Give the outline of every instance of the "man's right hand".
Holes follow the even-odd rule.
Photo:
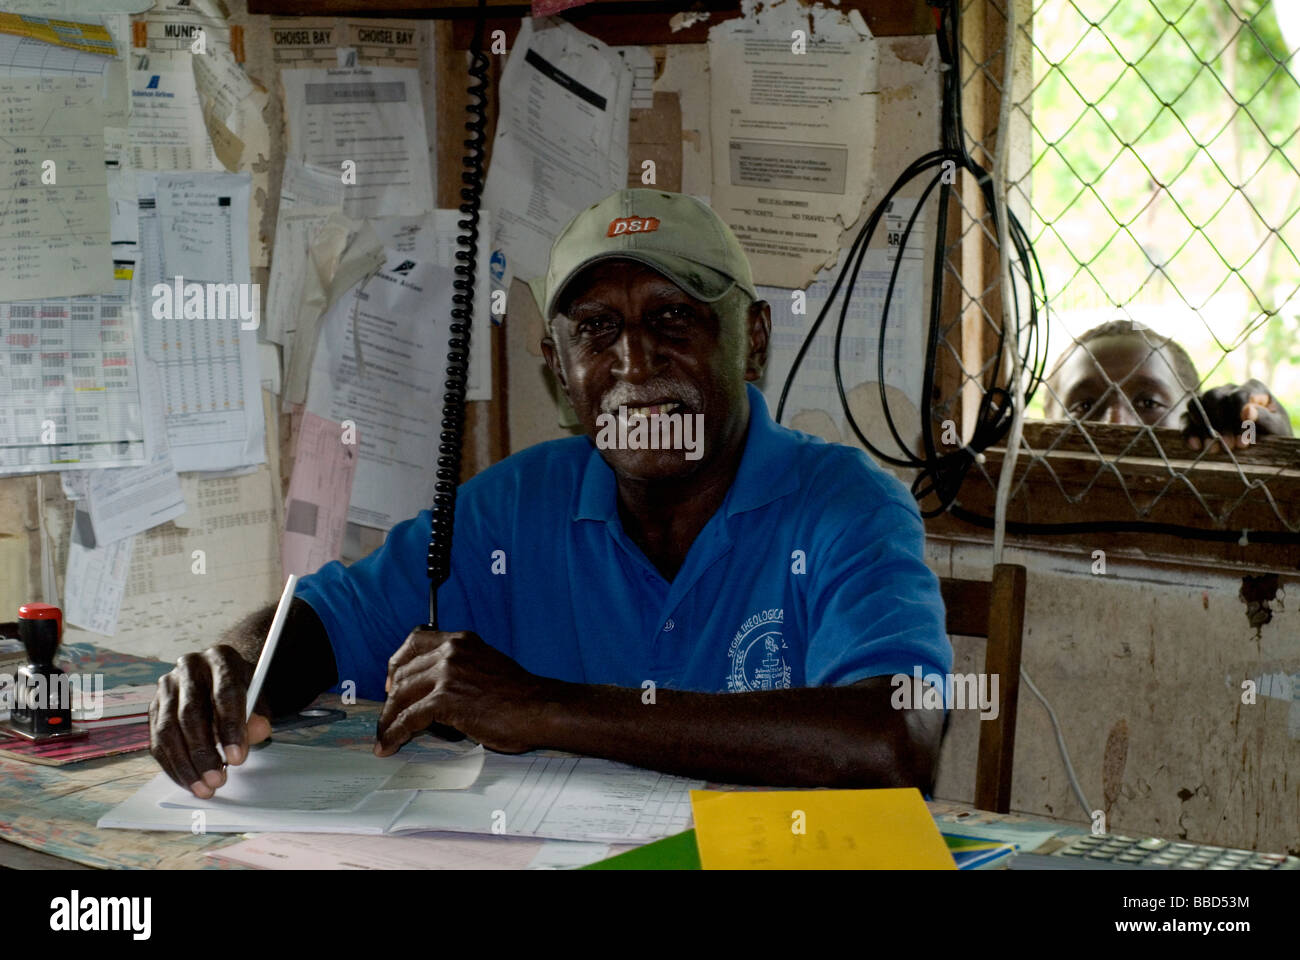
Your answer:
[[[271,733],[270,710],[263,695],[259,698],[253,717],[245,724],[246,703],[245,696],[255,668],[232,646],[220,643],[200,653],[188,653],[178,659],[176,668],[158,680],[158,691],[150,707],[150,751],[162,768],[173,780],[202,799],[210,798],[227,779],[217,742],[222,745],[228,764],[239,765],[247,758],[249,747],[267,738]]]

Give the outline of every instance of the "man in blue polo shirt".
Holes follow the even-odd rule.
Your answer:
[[[943,711],[893,709],[891,676],[949,672],[952,660],[936,578],[923,563],[923,526],[905,487],[858,450],[777,426],[756,386],[766,360],[771,321],[735,236],[707,206],[687,196],[654,190],[621,190],[577,216],[553,244],[548,273],[538,286],[548,327],[542,349],[587,435],[535,445],[489,468],[459,487],[450,577],[438,592],[440,632],[415,629],[428,615],[428,512],[395,526],[383,547],[350,567],[333,562],[301,582],[258,714],[301,706],[326,687],[352,683],[359,696],[385,700],[374,752],[387,756],[432,722],[452,726],[495,750],[562,749],[713,780],[778,785],[930,785],[937,757]],[[154,707],[154,754],[174,779],[205,797],[225,781],[211,732],[215,729],[232,764],[270,728],[259,715],[245,729],[243,696],[270,613],[262,610],[211,650],[187,656],[162,682]],[[181,702],[209,710],[186,728]]]

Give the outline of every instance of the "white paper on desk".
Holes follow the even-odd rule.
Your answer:
[[[74,537],[69,543],[65,581],[64,617],[67,624],[81,627],[106,636],[112,636],[116,633],[120,607],[126,584],[134,541],[130,537],[93,548],[84,546]]]
[[[381,834],[410,800],[414,792],[373,792],[352,810],[297,811],[269,808],[256,808],[234,804],[218,805],[203,810],[204,827],[208,833],[234,833],[276,831],[289,831],[301,833],[334,833]],[[97,827],[190,832],[196,822],[194,807],[161,807],[160,801],[171,797],[177,789],[176,785],[165,773],[161,773],[132,796],[99,819]]]
[[[264,338],[289,347],[295,332],[306,272],[310,268],[309,249],[316,230],[333,214],[342,212],[344,187],[338,172],[313,166],[288,156],[284,165],[267,296],[264,313]]]
[[[843,385],[860,426],[874,444],[893,450],[896,446],[885,425],[868,421],[869,411],[879,409],[879,368],[880,324],[893,263],[893,250],[871,248],[865,255],[851,297],[840,352]],[[924,322],[922,261],[905,254],[891,298],[884,343],[884,378],[893,411],[905,409],[900,400],[919,412],[924,368]],[[843,285],[801,364],[782,415],[782,423],[845,443],[854,443],[837,390],[834,369],[835,332],[846,293]],[[840,268],[821,271],[807,290],[806,315],[794,315],[788,289],[760,286],[757,293],[771,305],[772,332],[769,362],[761,384],[773,417],[791,365],[808,332],[822,310]],[[899,418],[899,430],[910,444],[918,427]],[[909,252],[917,238],[909,238]]]
[[[354,810],[405,765],[406,758],[395,756],[380,759],[370,751],[273,743],[251,751],[243,764],[227,768],[228,781],[209,799],[200,799],[186,789],[176,787],[158,802],[164,807],[210,810],[241,807],[264,811],[317,812]]]
[[[633,73],[633,83],[630,96],[630,109],[651,109],[653,105],[653,92],[655,76],[655,62],[652,54],[648,47],[640,46],[620,46],[610,48],[623,58]]]
[[[171,456],[178,472],[224,470],[265,462],[265,432],[256,331],[243,329],[240,317],[193,319],[155,319],[152,292],[158,283],[174,286],[179,275],[185,283],[249,284],[248,241],[249,176],[241,173],[138,173],[141,253],[139,292],[146,353],[161,367]]]
[[[288,131],[288,152],[292,157],[342,174],[346,161],[355,165],[355,182],[345,191],[344,210],[351,217],[374,217],[432,210],[434,206],[432,178],[418,69],[391,67],[358,67],[339,69],[305,69],[281,71]]]
[[[16,300],[112,293],[114,283],[109,231],[109,208],[104,157],[104,108],[98,77],[76,76],[68,78],[30,77],[0,78],[0,96],[5,102],[4,139],[0,143],[0,299]],[[46,182],[52,170],[56,182]]]
[[[461,792],[420,792],[391,826],[389,833],[436,830],[477,833],[488,833],[501,818],[493,813],[502,810],[506,834],[586,841],[646,841],[671,835],[691,827],[690,789],[701,789],[704,783],[592,758],[489,755],[475,785]]]
[[[133,70],[131,77],[132,112],[128,126],[130,166],[138,170],[165,171],[188,170],[220,171],[224,169],[213,149],[203,118],[193,72],[181,69],[169,70]]]
[[[493,215],[493,256],[504,255],[503,275],[506,283],[512,275],[525,279],[545,274],[552,240],[574,215],[626,184],[628,119],[634,73],[613,49],[562,21],[536,21],[525,18],[504,70],[499,89],[500,110],[482,205]]]
[[[413,756],[385,782],[376,789],[385,791],[400,790],[463,790],[473,785],[479,776],[485,761],[485,751],[480,744],[468,751],[450,756],[437,754]]]
[[[428,214],[378,219],[370,222],[387,251],[404,254],[416,260],[427,260],[452,269],[458,264],[461,212],[453,209],[440,209]],[[471,330],[469,366],[467,376],[466,399],[470,401],[492,400],[490,339],[492,323],[490,317],[491,288],[489,276],[491,216],[484,210],[479,217],[473,322]]]
[[[547,840],[519,837],[434,833],[393,836],[360,836],[267,833],[207,852],[208,856],[256,868],[307,870],[377,870],[408,869],[431,870],[490,870],[559,869],[587,865],[607,858],[611,853],[608,844]]]
[[[132,263],[118,262],[114,289],[109,295],[48,299],[0,304],[0,473],[27,473],[106,466],[136,466],[148,464],[144,390],[139,371],[144,355],[131,301]]]
[[[78,471],[85,482],[70,481],[85,490],[85,509],[94,538],[86,546],[97,547],[127,538],[179,516],[186,508],[179,478],[172,462],[167,443],[161,384],[155,364],[147,360],[140,367],[147,431],[153,439],[151,462],[145,466],[106,470]]]
[[[346,435],[341,425],[306,411],[296,434],[296,451],[285,507],[285,530],[282,538],[281,551],[283,573],[304,576],[315,572],[327,563],[340,558],[358,457],[358,446],[355,435]]]
[[[450,269],[394,255],[367,283],[359,284],[325,314],[312,368],[306,409],[333,422],[353,421],[357,427],[360,450],[348,518],[353,522],[386,529],[424,509],[432,495],[447,349],[454,275]],[[362,347],[361,362],[364,369],[359,370],[354,346],[358,337]]]
[[[802,288],[839,254],[839,233],[858,218],[872,180],[877,86],[877,45],[859,12],[785,4],[766,8],[754,16],[727,21],[709,30],[713,183],[711,194],[712,209],[732,228],[750,260],[754,276],[776,287]],[[792,53],[790,39],[793,29],[807,33],[806,52]]]

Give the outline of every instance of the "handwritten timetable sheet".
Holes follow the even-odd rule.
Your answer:
[[[71,77],[0,77],[0,121],[6,132],[0,143],[0,299],[16,300],[111,293],[114,281],[109,232],[109,207],[104,156],[104,105],[99,77],[79,76]]]
[[[263,417],[256,329],[243,329],[241,317],[224,308],[218,316],[188,317],[174,296],[171,311],[157,310],[153,291],[159,282],[174,287],[179,276],[184,284],[249,285],[248,236],[249,177],[245,174],[207,173],[141,173],[138,178],[141,265],[140,306],[146,354],[159,365],[162,376],[168,438],[176,471],[216,471],[265,462]]]
[[[133,466],[147,464],[141,382],[138,373],[141,357],[131,306],[132,264],[117,263],[114,291],[109,295],[35,300],[0,304],[0,473],[27,473],[95,466]]]

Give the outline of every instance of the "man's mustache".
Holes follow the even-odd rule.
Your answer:
[[[616,384],[602,399],[601,406],[602,411],[608,413],[616,413],[620,406],[627,407],[645,406],[657,401],[672,402],[689,409],[698,410],[702,403],[702,396],[697,388],[686,382],[666,378],[662,378],[635,386],[625,383]]]

